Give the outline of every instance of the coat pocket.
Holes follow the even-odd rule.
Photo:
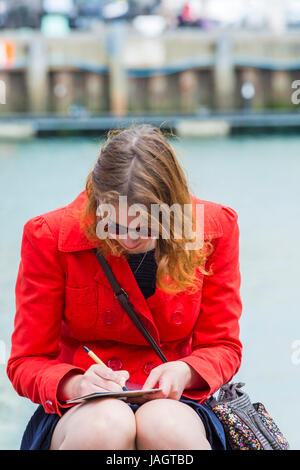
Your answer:
[[[67,320],[71,327],[73,326],[78,327],[84,329],[93,327],[96,323],[98,315],[97,298],[97,292],[96,287],[90,286],[92,287],[76,288],[65,286],[65,315]]]

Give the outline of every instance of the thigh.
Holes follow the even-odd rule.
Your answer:
[[[102,439],[104,446],[104,441],[110,438],[112,443],[120,435],[126,435],[131,434],[135,438],[136,431],[134,413],[124,401],[112,398],[105,398],[100,400],[93,400],[76,405],[67,411],[59,420],[53,432],[50,449],[54,450],[61,448],[63,443],[67,441],[73,443],[76,449],[77,444],[85,448],[96,448],[101,445],[101,442],[96,442],[95,439]]]
[[[139,407],[135,414],[137,429],[137,444],[139,449],[210,449],[210,445],[207,439],[204,425],[201,419],[193,408],[186,404],[176,400],[170,399],[155,399],[147,402]]]

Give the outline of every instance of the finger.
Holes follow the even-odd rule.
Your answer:
[[[172,384],[171,379],[165,374],[160,377],[159,386],[160,389],[161,387],[161,392],[160,392],[164,397],[168,397],[170,395]]]
[[[182,387],[178,382],[173,382],[169,393],[169,397],[176,400],[179,400],[183,392],[183,388]]]
[[[117,392],[122,391],[122,387],[118,382],[106,379],[99,376],[95,374],[92,379],[92,383],[95,385],[104,389],[107,391],[113,391]]]
[[[103,378],[110,380],[114,380],[115,378],[115,372],[107,366],[99,364],[95,364],[90,367],[90,371],[100,377]]]
[[[115,372],[116,380],[123,386],[124,386],[126,382],[129,378],[129,372],[125,370],[121,371],[119,371]]]
[[[149,389],[153,389],[158,382],[159,381],[160,373],[159,371],[151,371],[150,375],[149,376],[145,382],[142,388],[142,390]]]
[[[123,376],[123,378],[121,377],[119,381],[120,384],[122,388],[125,387],[126,387],[126,380]]]
[[[105,391],[110,392],[122,392],[123,390],[121,385],[115,382],[111,381],[104,380],[99,386],[105,390]]]
[[[149,384],[149,389],[151,386],[153,389],[158,382],[158,387],[160,390],[156,393],[147,395],[147,400],[151,400],[161,398],[166,398],[170,395],[172,387],[172,378],[164,371],[160,371],[158,377],[156,372],[155,376],[158,378],[153,377],[153,381],[147,380],[144,385],[142,389],[147,389]],[[151,377],[149,376],[148,380]]]
[[[93,366],[92,372],[98,376],[107,380],[110,380],[119,385],[122,377],[122,383],[125,381],[123,380],[127,381],[124,378],[124,374],[126,374],[125,376],[129,375],[130,374],[126,371],[115,371],[105,366],[101,365],[97,365]]]
[[[129,372],[126,370],[121,370],[116,373],[121,374],[123,375],[121,376],[124,376],[126,380],[128,380],[130,376]]]

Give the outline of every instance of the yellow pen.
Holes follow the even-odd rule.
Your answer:
[[[91,350],[86,346],[83,346],[83,348],[88,355],[93,359],[95,363],[103,365],[106,367],[107,367],[105,363]],[[123,391],[128,391],[128,389],[125,385],[122,387]]]

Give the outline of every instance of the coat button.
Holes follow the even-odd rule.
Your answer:
[[[183,322],[184,315],[183,314],[181,311],[175,311],[171,316],[172,322],[177,325],[181,325]]]
[[[50,400],[46,400],[45,405],[46,408],[50,413],[54,411],[54,407],[52,401]]]
[[[149,362],[144,365],[144,370],[145,374],[149,375],[153,368],[154,368],[158,365],[157,364],[153,362]]]
[[[109,359],[107,364],[109,365],[107,366],[113,370],[121,370],[123,364],[122,363],[120,359],[116,357],[112,357],[114,358]]]
[[[103,321],[106,325],[110,325],[114,323],[116,318],[116,315],[114,311],[110,310],[106,310],[104,313],[103,317]]]

